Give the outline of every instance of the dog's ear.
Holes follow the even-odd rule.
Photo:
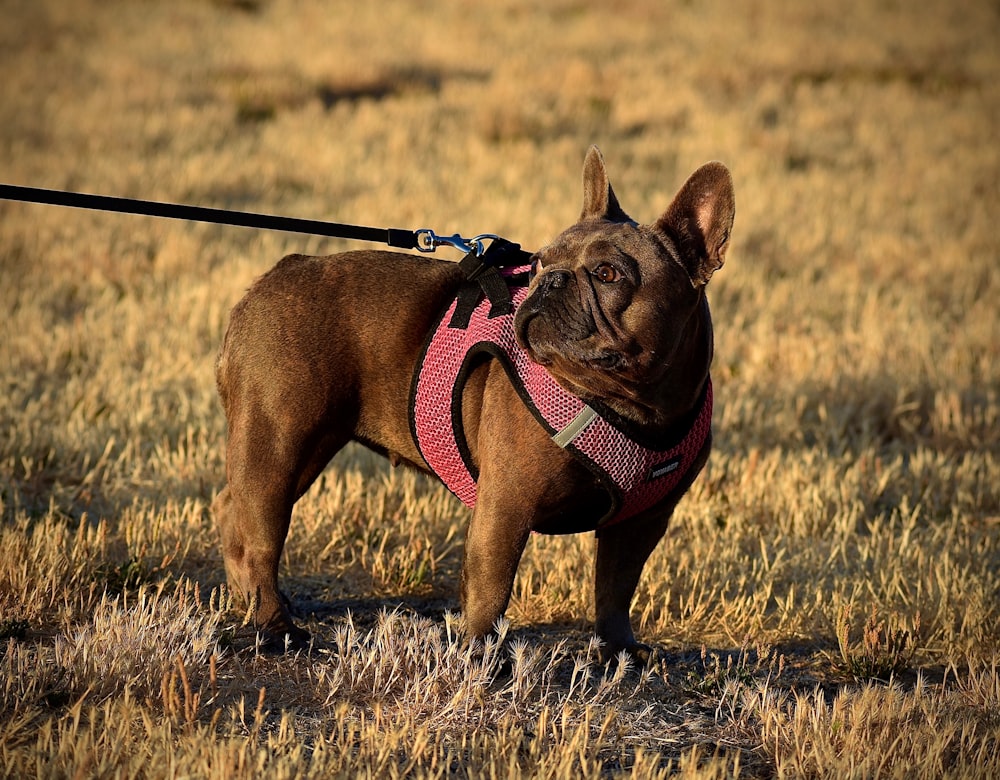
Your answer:
[[[702,166],[689,177],[655,227],[671,239],[676,247],[694,285],[699,286],[707,284],[713,273],[723,265],[735,214],[735,204],[732,178],[726,166],[719,162],[711,162]]]
[[[596,145],[592,145],[588,151],[583,167],[584,201],[580,221],[597,218],[617,222],[630,222],[631,220],[620,206],[609,181],[606,171],[603,156]]]

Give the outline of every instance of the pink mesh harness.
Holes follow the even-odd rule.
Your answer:
[[[511,275],[526,274],[528,266],[503,271],[513,303],[512,312],[490,318],[490,301],[485,298],[473,309],[467,328],[451,326],[458,300],[452,301],[429,340],[415,376],[411,402],[411,428],[423,458],[447,487],[470,508],[477,502],[477,475],[461,430],[461,397],[464,381],[473,358],[485,352],[500,360],[530,410],[558,444],[572,453],[598,477],[611,496],[612,508],[598,524],[599,528],[624,520],[660,502],[681,482],[707,440],[711,425],[713,402],[711,379],[707,383],[702,404],[688,433],[677,444],[666,450],[653,450],[635,442],[581,400],[558,385],[544,367],[532,361],[516,341],[513,328],[514,313],[527,294],[527,284],[513,281]]]

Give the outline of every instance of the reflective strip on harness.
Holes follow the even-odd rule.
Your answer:
[[[598,416],[597,412],[589,406],[585,405],[578,415],[564,428],[552,436],[552,440],[561,448],[565,448],[576,440],[583,432]]]

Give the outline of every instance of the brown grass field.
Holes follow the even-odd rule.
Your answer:
[[[625,209],[640,220],[654,220],[689,173],[706,160],[723,159],[735,175],[738,215],[727,264],[709,286],[716,328],[714,453],[646,569],[633,609],[638,634],[659,651],[649,665],[598,664],[591,638],[591,537],[534,537],[528,544],[504,627],[506,641],[473,652],[458,634],[458,573],[467,511],[439,485],[355,448],[340,454],[295,509],[282,582],[316,641],[311,652],[265,654],[226,590],[209,503],[223,484],[224,419],[214,390],[213,363],[231,308],[252,281],[288,252],[334,253],[346,241],[0,201],[0,777],[665,777],[1000,777],[1000,5],[993,0],[831,0],[827,3],[682,0],[325,3],[302,0],[0,0],[0,181],[380,226],[497,233],[536,249],[577,218],[583,153],[597,142]]]

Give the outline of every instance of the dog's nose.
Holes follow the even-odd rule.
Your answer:
[[[559,289],[566,287],[571,276],[570,272],[563,270],[552,270],[546,272],[542,275],[541,284],[543,290],[547,292],[548,290]]]

